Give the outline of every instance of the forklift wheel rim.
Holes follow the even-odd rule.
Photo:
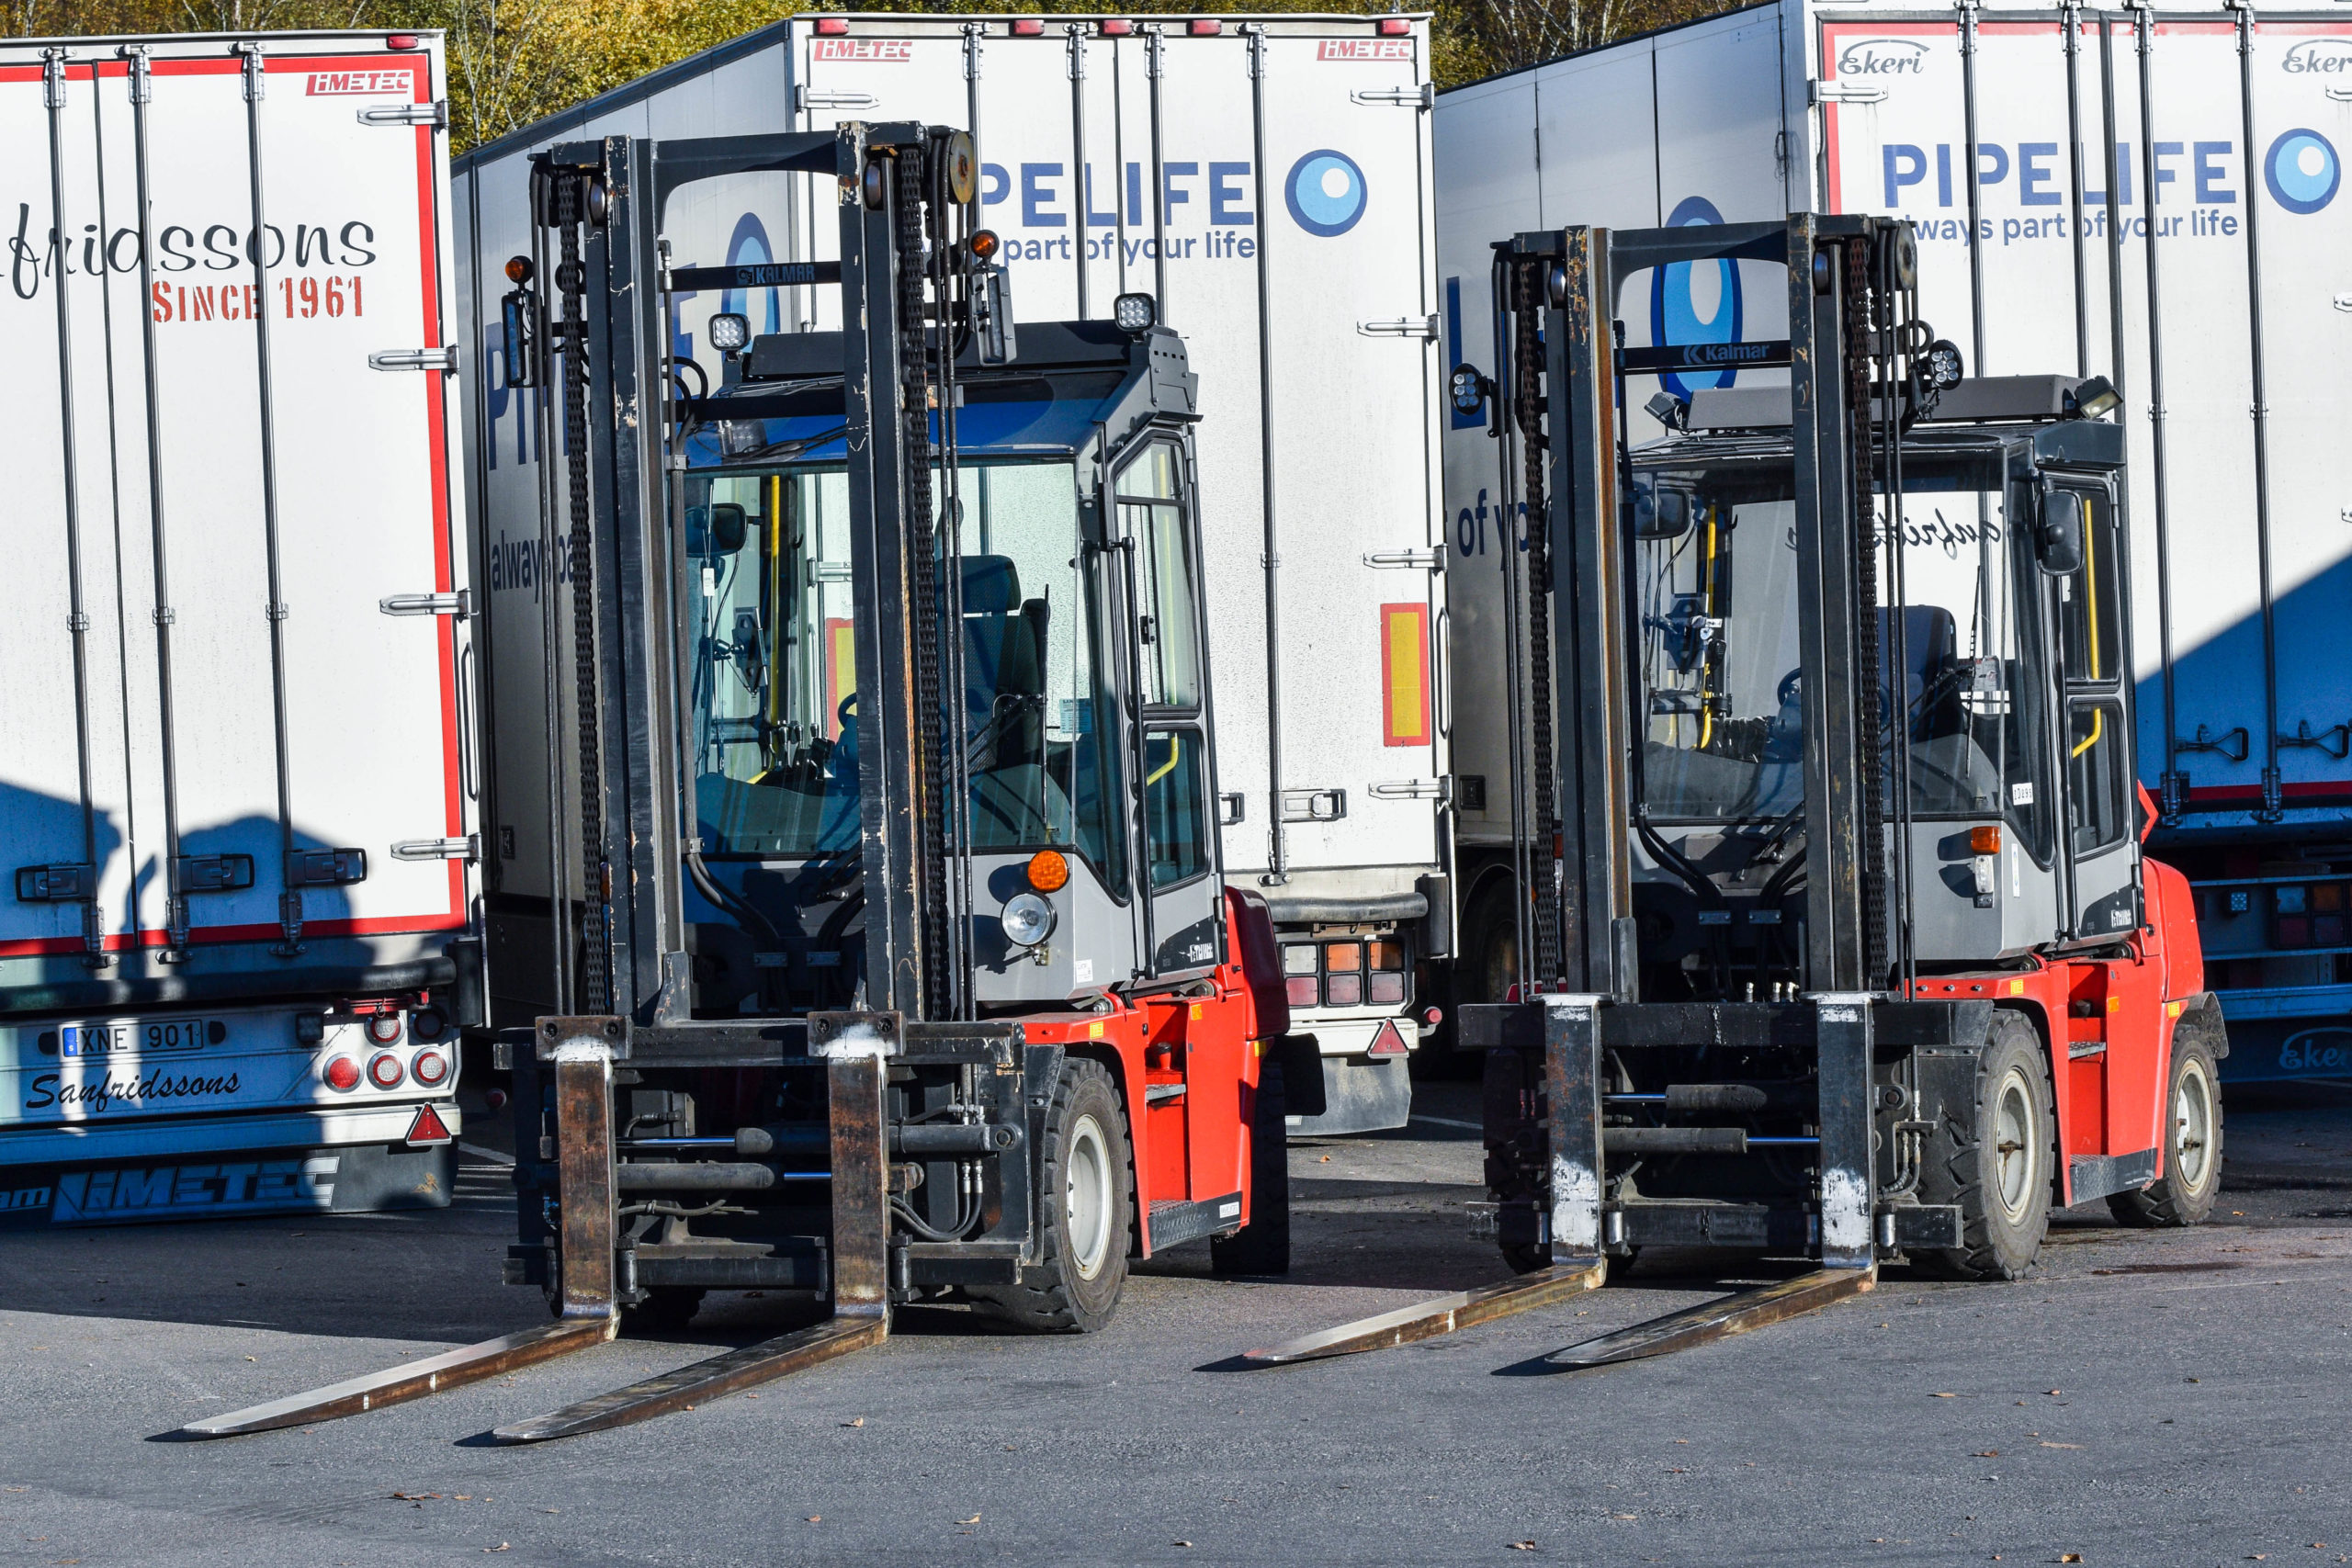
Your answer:
[[[2212,1125],[2211,1080],[2202,1062],[2192,1055],[2183,1060],[2175,1092],[2175,1144],[2172,1152],[2180,1185],[2190,1190],[2201,1190],[2212,1168],[2211,1156]]]
[[[2031,1205],[2038,1162],[2038,1128],[2030,1087],[2020,1070],[2013,1068],[2003,1077],[1997,1097],[1995,1122],[1996,1196],[2005,1215],[2013,1224],[2022,1222]]]
[[[1107,1139],[1098,1120],[1091,1114],[1079,1117],[1073,1124],[1066,1166],[1065,1216],[1075,1269],[1081,1278],[1091,1280],[1101,1272],[1108,1258],[1112,1206],[1111,1168]]]

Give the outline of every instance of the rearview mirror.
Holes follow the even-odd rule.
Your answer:
[[[1691,497],[1687,491],[1657,487],[1638,487],[1634,492],[1634,532],[1637,539],[1668,540],[1679,539],[1690,528],[1691,518]]]
[[[737,502],[716,502],[707,507],[688,510],[687,546],[689,553],[695,556],[731,555],[743,547],[748,536],[748,520],[744,507]]]
[[[2040,570],[2052,576],[2066,576],[2081,569],[2084,563],[2086,545],[2083,500],[2076,492],[2055,489],[2041,495],[2038,547]]]

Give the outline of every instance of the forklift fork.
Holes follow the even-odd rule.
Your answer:
[[[241,1435],[335,1419],[444,1392],[610,1341],[620,1325],[615,1286],[614,1141],[611,1117],[613,1061],[628,1031],[619,1017],[543,1018],[537,1029],[538,1054],[553,1069],[557,1107],[557,1166],[560,1214],[560,1303],[559,1321],[184,1427],[178,1436],[201,1438]],[[846,1040],[828,1063],[834,1229],[831,1260],[834,1316],[822,1323],[494,1430],[501,1443],[530,1442],[628,1425],[797,1371],[881,1341],[888,1334],[886,1165],[882,1095],[885,1069],[882,1058]]]

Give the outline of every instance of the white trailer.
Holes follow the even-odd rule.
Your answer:
[[[481,947],[473,874],[467,555],[458,534],[442,61],[437,35],[350,32],[51,39],[0,44],[0,138],[9,149],[9,291],[0,299],[0,417],[8,487],[0,536],[17,594],[0,626],[0,830],[9,883],[0,900],[0,1223],[50,1224],[447,1202],[460,1027],[481,1007]]]
[[[2352,606],[2351,277],[2342,260],[2352,224],[2339,159],[2352,145],[2352,20],[2335,10],[1828,6],[1779,0],[1446,93],[1435,127],[1448,361],[1492,369],[1488,243],[1517,231],[1580,223],[1638,227],[1780,219],[1789,209],[1901,214],[1921,238],[1921,312],[1962,350],[1970,374],[2107,374],[2126,394],[2140,774],[2161,813],[2152,847],[2195,883],[2208,975],[2230,1021],[2232,1077],[2330,1075],[2352,1069],[2352,671],[2333,638]],[[1495,786],[1468,789],[1461,819],[1464,963],[1476,982],[1508,939],[1508,779],[1500,685],[1469,649],[1501,646],[1495,461],[1481,421],[1453,417],[1445,446],[1447,504],[1464,569],[1453,575],[1457,770]],[[1724,265],[1639,275],[1619,305],[1628,344],[1698,344],[1785,337],[1785,293],[1773,268]],[[1633,440],[1664,434],[1640,405],[1658,389],[1684,400],[1695,388],[1785,382],[1785,372],[1725,371],[1641,382],[1630,397]]]
[[[1409,1102],[1405,1057],[1426,1027],[1414,967],[1453,951],[1449,764],[1441,654],[1446,598],[1439,536],[1434,211],[1430,184],[1426,17],[984,17],[800,16],[700,55],[459,158],[456,176],[469,321],[495,369],[508,258],[533,254],[526,188],[531,152],[613,132],[662,138],[830,129],[846,119],[952,124],[977,130],[983,220],[1002,237],[1018,319],[1106,318],[1119,294],[1144,292],[1184,338],[1207,412],[1197,440],[1226,875],[1265,895],[1286,942],[1296,1028],[1315,1033],[1325,1055],[1328,1111],[1301,1129],[1336,1133],[1403,1124]],[[544,531],[536,467],[557,425],[545,391],[504,390],[495,373],[481,383],[467,431],[492,643],[491,931],[499,1002],[519,1020],[554,998],[543,637],[566,635],[540,597],[562,581],[555,532]],[[781,175],[704,182],[679,196],[664,221],[673,267],[829,259],[836,224]],[[748,315],[754,334],[833,329],[831,289],[783,287],[679,297],[673,349],[717,384],[725,371],[704,326],[718,311]]]

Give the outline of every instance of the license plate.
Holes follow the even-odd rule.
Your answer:
[[[86,1059],[123,1055],[197,1051],[226,1038],[225,1025],[198,1018],[175,1018],[72,1024],[61,1026],[59,1036],[60,1057],[63,1059]]]

